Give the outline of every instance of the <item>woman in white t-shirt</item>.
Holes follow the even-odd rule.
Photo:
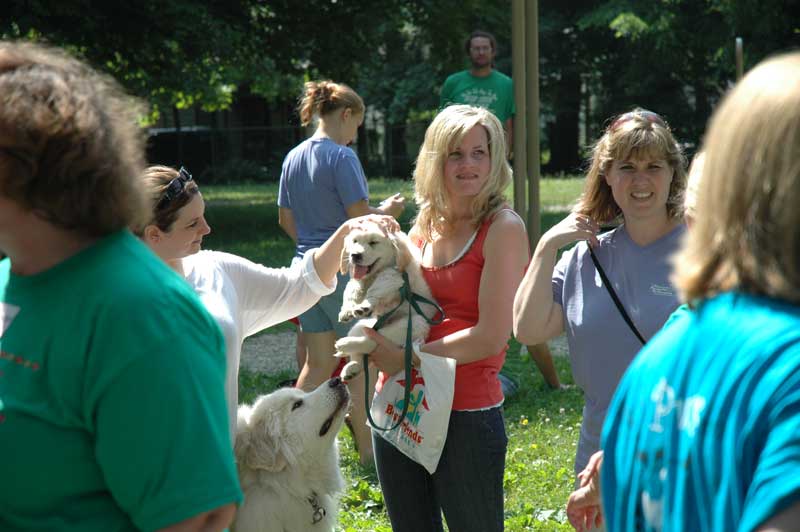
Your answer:
[[[153,251],[189,282],[209,312],[221,327],[226,342],[226,392],[232,438],[235,432],[238,397],[238,372],[243,338],[300,314],[336,288],[336,279],[344,237],[354,228],[366,220],[376,222],[389,230],[399,229],[397,222],[391,216],[371,215],[347,220],[318,248],[309,251],[301,262],[290,268],[269,268],[232,254],[215,251],[201,251],[202,238],[212,231],[204,217],[205,203],[191,175],[182,167],[180,171],[164,166],[152,166],[142,175],[153,206],[152,220],[135,231]]]

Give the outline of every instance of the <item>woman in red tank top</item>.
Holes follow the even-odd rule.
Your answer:
[[[442,324],[433,327],[422,350],[432,354],[454,358],[457,362],[454,401],[445,446],[436,472],[432,476],[422,466],[406,457],[380,437],[372,437],[377,468],[393,531],[442,531],[441,511],[452,532],[476,531],[487,532],[503,530],[503,475],[507,442],[502,415],[503,396],[497,375],[504,362],[508,339],[511,335],[513,298],[527,263],[528,249],[524,222],[507,206],[503,193],[512,178],[506,158],[505,134],[498,119],[485,109],[464,105],[446,107],[429,126],[414,169],[415,193],[419,211],[411,236],[422,249],[423,273],[438,303],[444,308],[447,317]],[[388,376],[402,369],[403,351],[374,334],[379,344],[370,359]]]

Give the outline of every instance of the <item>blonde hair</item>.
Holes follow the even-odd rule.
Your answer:
[[[696,216],[697,192],[702,174],[703,170],[705,156],[704,152],[701,151],[696,153],[689,168],[686,187],[684,193],[684,199],[683,203],[684,213],[684,217],[694,220]]]
[[[149,167],[144,171],[141,177],[147,196],[147,201],[150,215],[146,222],[143,222],[132,227],[133,232],[140,236],[142,236],[147,225],[154,225],[164,232],[169,232],[179,216],[180,210],[191,201],[193,197],[199,193],[199,188],[193,180],[186,183],[181,193],[163,206],[158,205],[164,197],[167,188],[172,181],[179,177],[179,171],[171,167],[158,165]]]
[[[303,92],[298,107],[302,125],[306,126],[311,123],[314,115],[325,116],[337,110],[350,108],[355,114],[363,115],[366,108],[361,97],[351,88],[347,85],[329,80],[315,81],[305,83]]]
[[[682,202],[686,179],[686,160],[681,148],[666,123],[653,112],[637,108],[615,118],[599,140],[593,146],[589,170],[586,177],[583,191],[573,211],[590,217],[602,224],[619,221],[623,213],[613,197],[611,188],[606,182],[605,177],[613,161],[644,158],[653,158],[664,159],[674,171],[666,206],[668,217],[673,218],[680,218],[683,212]]]
[[[800,158],[800,52],[793,52],[764,61],[747,74],[724,99],[713,115],[704,144],[706,156],[697,198],[697,219],[686,243],[675,259],[676,271],[672,279],[685,301],[693,302],[726,291],[734,290],[783,299],[796,303],[800,301]]]
[[[433,233],[446,234],[450,228],[448,199],[444,179],[444,168],[449,153],[462,142],[463,138],[476,126],[483,126],[487,134],[491,163],[488,180],[484,187],[472,200],[472,223],[477,226],[488,216],[500,209],[506,202],[504,192],[513,177],[506,158],[505,133],[499,120],[490,112],[482,108],[466,105],[451,105],[442,110],[434,119],[427,129],[417,159],[413,177],[415,184],[415,199],[419,210],[415,222],[416,229],[425,240],[431,240]]]
[[[144,165],[144,136],[136,120],[143,107],[139,101],[127,96],[115,81],[61,50],[31,43],[0,41],[0,133],[11,141],[4,151],[14,157],[3,157],[4,176],[0,183],[0,193],[28,210],[34,210],[51,224],[89,236],[103,236],[129,226],[146,215],[144,198],[138,177]]]

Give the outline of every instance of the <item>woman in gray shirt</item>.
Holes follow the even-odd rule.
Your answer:
[[[602,425],[609,402],[622,375],[642,345],[617,308],[591,259],[589,245],[634,325],[645,339],[651,338],[678,305],[676,293],[669,280],[671,269],[669,258],[677,248],[685,229],[682,214],[681,201],[686,180],[685,159],[666,122],[656,113],[637,108],[614,119],[596,144],[582,195],[572,213],[542,236],[515,298],[514,313],[514,334],[519,341],[528,344],[540,343],[566,332],[574,380],[584,390],[585,404],[575,466],[576,473],[584,468],[590,456],[598,449]],[[574,246],[556,263],[558,250],[576,242]],[[618,224],[615,229],[599,235],[601,225]]]

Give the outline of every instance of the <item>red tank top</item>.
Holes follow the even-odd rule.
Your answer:
[[[446,317],[441,324],[432,326],[427,341],[434,341],[450,334],[476,325],[479,317],[478,296],[482,271],[484,264],[483,246],[494,216],[482,223],[472,243],[466,253],[453,263],[439,267],[422,267],[422,273],[429,285],[435,299],[443,309]],[[497,375],[504,364],[507,345],[500,352],[470,363],[457,365],[456,370],[453,410],[473,410],[487,408],[503,402],[502,390]],[[417,239],[416,244],[422,248],[423,243]],[[381,385],[386,377],[381,375]]]

